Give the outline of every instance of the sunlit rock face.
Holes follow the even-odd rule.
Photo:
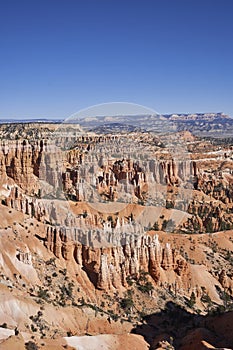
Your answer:
[[[183,288],[188,288],[190,273],[188,265],[184,258],[178,254],[176,250],[171,248],[169,244],[161,245],[156,234],[151,236],[141,232],[136,241],[134,236],[126,236],[124,244],[112,246],[110,240],[109,247],[93,248],[91,244],[85,245],[77,243],[78,233],[74,230],[67,230],[64,228],[48,228],[45,245],[59,258],[63,258],[66,260],[72,260],[86,270],[88,274],[94,274],[96,279],[95,284],[97,288],[103,290],[116,289],[127,286],[127,277],[131,276],[138,277],[141,271],[148,272],[156,284],[163,282],[166,271],[170,271],[171,283],[174,287],[175,283],[179,283]],[[124,235],[124,225],[117,229],[123,238]]]

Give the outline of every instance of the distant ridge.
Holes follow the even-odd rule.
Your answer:
[[[48,119],[44,118],[32,119],[0,119],[0,124],[29,124],[33,123],[46,124],[77,124],[84,130],[102,134],[106,134],[116,132],[125,133],[141,131],[149,131],[159,133],[179,131],[189,131],[194,135],[202,137],[225,138],[233,137],[233,118],[221,112],[215,113],[211,113],[173,114],[155,114],[115,115],[95,116],[91,115],[87,117],[68,118],[63,120],[61,119]]]
[[[142,118],[151,119],[161,117],[167,120],[176,121],[206,120],[227,119],[233,119],[228,115],[227,115],[222,112],[216,112],[218,113],[210,112],[206,113],[183,113],[161,114],[139,114],[131,115],[125,114],[111,116],[103,115],[94,116],[90,115],[89,117],[67,118],[62,119],[62,118],[53,119],[47,118],[38,118],[18,119],[14,118],[8,119],[0,119],[0,124],[15,123],[69,123],[67,124],[77,123],[78,120],[82,124],[92,124],[92,122],[98,123],[107,123],[105,122],[111,123],[120,121],[121,122],[131,119],[132,120],[134,119],[139,120]]]
[[[11,118],[13,119],[0,119],[0,124],[5,124],[10,123],[14,124],[19,123],[62,123],[63,121],[63,119],[48,119],[44,118],[32,119],[15,119]]]
[[[164,117],[169,119],[170,120],[184,120],[182,121],[189,120],[213,120],[219,118],[227,119],[231,117],[221,112],[215,113],[211,113],[211,112],[209,113],[201,113],[183,114],[167,114],[163,115]]]

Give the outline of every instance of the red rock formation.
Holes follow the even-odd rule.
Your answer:
[[[168,270],[173,271],[175,277],[183,276],[187,280],[189,277],[189,270],[187,262],[175,250],[171,250],[170,246],[167,243],[163,248],[159,242],[157,234],[151,237],[146,234],[138,238],[137,241],[132,240],[124,246],[120,246],[100,248],[95,248],[85,245],[73,240],[74,236],[69,234],[63,226],[62,230],[58,227],[55,228],[49,227],[47,233],[46,246],[58,257],[62,257],[66,260],[72,259],[91,276],[91,280],[95,282],[96,287],[103,290],[116,289],[126,285],[126,278],[129,276],[137,276],[142,271],[149,272],[155,283],[159,283],[161,274]]]

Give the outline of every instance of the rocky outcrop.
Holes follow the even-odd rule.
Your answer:
[[[190,232],[200,233],[205,232],[209,233],[232,229],[233,227],[233,220],[231,210],[222,203],[218,201],[214,200],[205,201],[203,200],[195,200],[195,199],[190,202],[188,208],[188,212],[193,216],[186,221],[183,226]]]
[[[156,284],[164,281],[164,275],[168,270],[172,281],[179,280],[183,287],[187,289],[189,277],[189,270],[188,263],[175,250],[171,249],[169,244],[162,246],[159,241],[157,235],[150,236],[146,234],[140,235],[137,239],[128,237],[125,244],[116,246],[95,248],[82,244],[73,238],[77,237],[77,232],[57,227],[49,227],[47,232],[46,245],[58,258],[62,257],[66,260],[72,260],[85,270],[90,278],[97,288],[103,290],[116,289],[127,286],[127,277],[138,276],[141,271],[148,272]]]
[[[32,263],[32,259],[30,251],[25,252],[20,250],[18,250],[16,254],[16,257],[19,261],[25,263],[23,264],[31,265]]]
[[[233,293],[233,280],[231,275],[231,277],[227,275],[226,270],[224,269],[220,272],[219,277],[219,281],[222,286],[224,289],[224,291],[232,295]]]
[[[49,144],[46,140],[36,141],[21,140],[13,141],[6,140],[1,142],[0,147],[0,158],[2,181],[7,181],[8,178],[13,179],[18,188],[22,189],[23,193],[32,196],[40,197],[46,194],[46,190],[53,188],[62,188],[62,177],[63,159],[61,151],[53,145]]]

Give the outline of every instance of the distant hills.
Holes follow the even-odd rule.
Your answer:
[[[118,115],[113,117],[103,116],[88,118],[79,118],[77,122],[85,129],[97,132],[98,133],[120,132],[124,131],[126,132],[139,131],[150,131],[162,133],[178,131],[189,131],[195,135],[199,136],[222,137],[233,137],[233,119],[227,115],[220,113],[197,113],[195,114],[172,114],[160,115],[156,114],[152,115]]]
[[[164,117],[170,120],[181,121],[200,120],[207,120],[209,121],[217,119],[231,119],[229,116],[221,112],[217,113],[203,113],[185,114],[168,114],[164,115]]]
[[[182,131],[187,130],[198,136],[221,137],[233,137],[233,119],[229,116],[222,113],[199,113],[197,114],[185,114],[177,115],[173,114],[173,115],[166,116],[169,121],[173,122],[176,126],[178,131]]]
[[[0,124],[6,124],[11,123],[11,124],[28,123],[61,123],[64,121],[61,119],[54,119],[38,118],[20,119],[16,119],[13,118],[9,119],[0,119]]]
[[[97,133],[125,132],[148,131],[163,133],[178,131],[189,131],[195,135],[203,137],[215,137],[213,138],[233,137],[233,118],[223,113],[220,112],[216,113],[205,113],[183,114],[163,114],[129,115],[103,116],[76,117],[78,118],[73,117],[65,120],[57,119],[50,120],[45,118],[20,120],[14,119],[7,120],[1,119],[0,124],[11,123],[58,123],[79,124],[84,130],[93,131]]]

